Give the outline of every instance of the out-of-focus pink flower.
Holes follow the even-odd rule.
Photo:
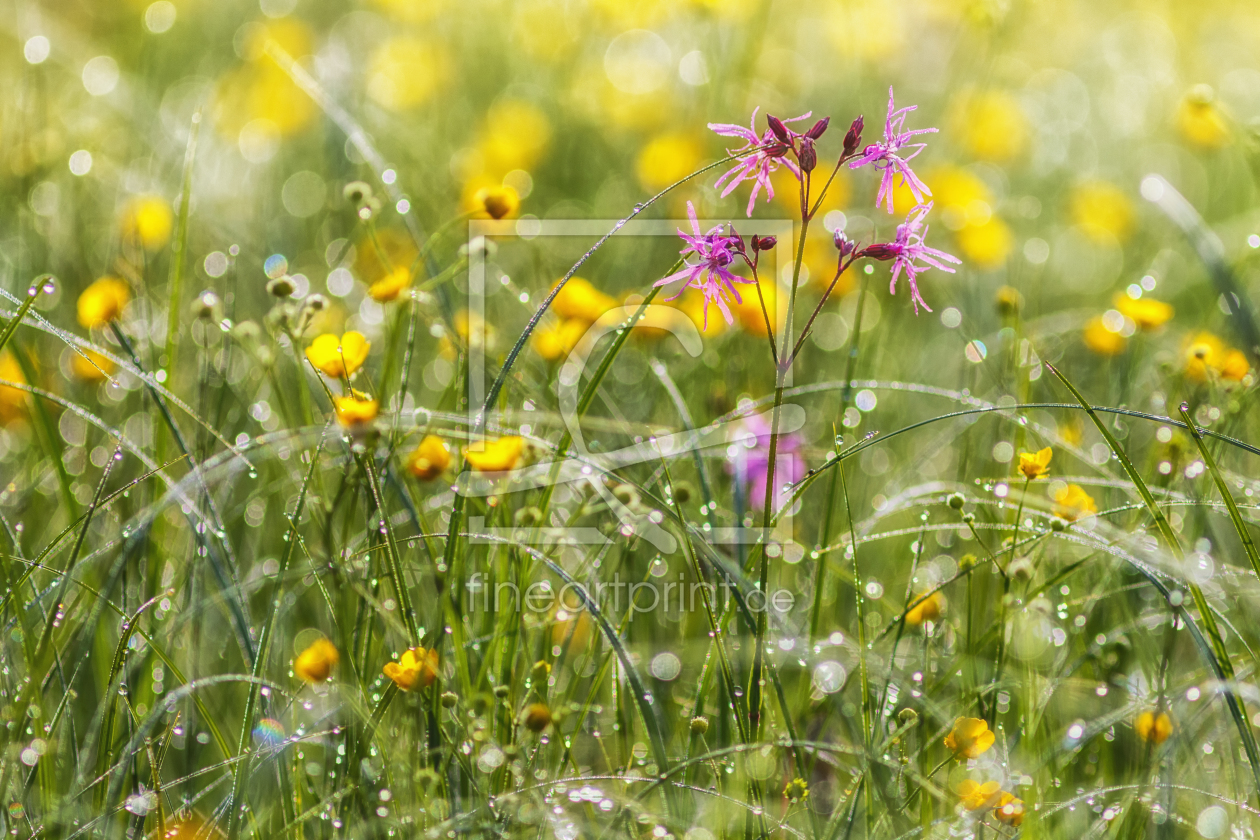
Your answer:
[[[929,203],[912,209],[905,222],[897,227],[895,242],[874,244],[863,250],[862,256],[880,260],[893,260],[890,293],[895,294],[898,280],[902,271],[906,273],[916,314],[920,305],[928,311],[932,311],[920,295],[917,283],[917,275],[930,267],[954,274],[954,269],[942,264],[941,260],[955,264],[962,263],[959,259],[942,251],[924,245],[924,239],[929,228],[923,222],[933,205]],[[916,260],[920,261],[926,265],[916,265]]]
[[[734,322],[726,298],[728,292],[737,303],[742,302],[734,284],[754,281],[734,274],[728,267],[738,259],[742,244],[736,236],[724,233],[721,224],[706,233],[702,232],[692,203],[688,201],[687,208],[692,228],[691,235],[679,228],[678,233],[687,246],[681,251],[685,264],[683,269],[654,283],[658,288],[682,279],[686,280],[675,295],[666,299],[673,300],[680,296],[690,287],[700,290],[704,296],[704,325],[706,329],[709,304],[716,305],[729,325]],[[696,256],[696,262],[687,262],[688,255]]]
[[[707,126],[719,135],[738,138],[744,141],[744,146],[734,149],[728,149],[728,155],[742,155],[741,160],[718,179],[714,187],[722,189],[721,196],[726,197],[745,181],[752,181],[753,185],[746,211],[747,216],[751,217],[759,191],[764,187],[767,194],[767,203],[775,195],[770,175],[781,166],[786,167],[799,181],[801,174],[798,165],[787,157],[793,141],[803,136],[787,128],[785,124],[810,118],[812,111],[797,117],[779,121],[777,126],[787,135],[786,141],[777,135],[776,131],[769,127],[759,135],[755,126],[758,110],[754,108],[748,129],[740,125],[711,123]]]
[[[770,424],[763,415],[754,415],[744,419],[734,434],[728,451],[727,472],[743,482],[751,508],[757,510],[764,508],[769,468],[769,454],[771,434]],[[790,498],[790,493],[783,488],[804,479],[806,471],[805,461],[799,452],[801,441],[799,434],[779,435],[775,471],[773,506],[776,510]]]
[[[888,110],[883,141],[867,146],[859,157],[849,163],[852,170],[868,164],[883,172],[877,197],[876,208],[885,203],[890,215],[894,212],[893,196],[894,178],[900,174],[903,184],[909,188],[918,204],[923,204],[925,196],[930,197],[932,192],[912,171],[908,164],[927,144],[907,142],[916,135],[938,132],[936,128],[905,130],[904,123],[907,115],[918,107],[914,105],[895,110],[892,86],[890,88]]]

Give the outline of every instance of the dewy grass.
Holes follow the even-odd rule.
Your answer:
[[[263,2],[258,8],[160,2],[15,17],[3,91],[0,260],[0,827],[14,838],[459,838],[713,840],[1252,836],[1260,826],[1255,670],[1260,583],[1255,248],[1253,53],[1238,46],[1255,10],[1229,1],[1185,23],[1174,8],[1118,17],[1102,3],[1056,6],[1056,26],[1015,10],[800,4],[523,4]],[[1116,80],[1161,91],[1131,109],[1115,104]]]

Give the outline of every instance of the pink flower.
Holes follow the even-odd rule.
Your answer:
[[[754,415],[744,419],[739,429],[734,434],[728,453],[727,471],[744,484],[749,505],[755,510],[764,509],[769,469],[770,425],[763,415]],[[778,437],[773,504],[776,509],[790,499],[790,493],[784,490],[785,485],[792,485],[805,477],[806,465],[799,451],[801,440],[798,434],[785,434]]]
[[[783,142],[770,127],[761,134],[757,133],[755,126],[758,109],[754,108],[749,128],[734,124],[708,124],[709,128],[719,135],[740,138],[745,144],[738,149],[728,149],[728,154],[743,156],[740,161],[717,180],[715,187],[722,188],[721,197],[727,197],[739,184],[749,180],[754,184],[746,211],[747,216],[751,217],[758,193],[763,186],[767,193],[767,203],[774,197],[774,190],[770,178],[771,173],[783,165],[799,180],[801,176],[799,168],[787,155],[791,148],[790,142],[802,136],[785,128],[789,138],[789,142]],[[812,111],[798,117],[782,120],[781,125],[810,118]]]
[[[926,147],[925,143],[907,143],[915,135],[937,132],[936,127],[906,131],[903,126],[906,116],[918,106],[909,106],[895,111],[892,86],[890,88],[884,138],[881,142],[868,145],[859,157],[849,163],[851,170],[870,163],[883,172],[877,198],[876,207],[885,202],[889,213],[894,213],[893,198],[894,178],[900,174],[903,185],[908,186],[918,205],[924,204],[924,196],[931,197],[931,191],[911,170],[908,163]],[[909,154],[903,154],[902,149],[911,150]]]
[[[689,288],[699,289],[704,295],[704,325],[706,329],[709,304],[716,305],[729,325],[734,321],[725,297],[729,293],[738,304],[741,300],[734,283],[751,283],[753,280],[735,275],[728,267],[741,257],[742,245],[737,236],[724,234],[721,224],[702,234],[693,205],[689,200],[687,207],[693,233],[689,234],[680,229],[678,233],[687,246],[680,252],[684,258],[684,269],[655,282],[654,286],[661,287],[680,279],[687,280],[669,300],[674,300]],[[699,258],[693,263],[685,261],[688,254]]]
[[[954,269],[941,264],[940,259],[955,264],[962,264],[959,259],[942,251],[926,246],[923,242],[929,228],[922,223],[933,205],[929,203],[912,209],[905,222],[897,227],[896,241],[890,243],[874,244],[863,250],[862,256],[880,260],[893,260],[890,288],[890,293],[895,294],[897,282],[902,271],[906,273],[916,314],[920,305],[928,311],[932,311],[920,295],[917,283],[917,275],[930,267],[954,274]],[[926,265],[916,265],[915,260],[921,260]]]

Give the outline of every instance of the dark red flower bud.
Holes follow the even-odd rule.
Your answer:
[[[806,136],[801,138],[800,143],[800,148],[797,154],[798,162],[800,167],[803,172],[812,172],[817,164],[817,155],[813,140]]]
[[[876,243],[864,249],[859,256],[884,261],[893,259],[900,255],[902,249],[894,243]]]
[[[858,147],[861,141],[861,137],[864,126],[864,119],[860,114],[852,123],[845,136],[843,153],[847,156],[852,154]]]
[[[816,140],[820,138],[826,130],[828,126],[830,118],[824,117],[816,122],[806,133],[809,138]]]
[[[777,158],[785,156],[791,148],[789,145],[775,145],[766,150],[766,155],[769,157]]]
[[[733,245],[734,249],[741,254],[745,254],[745,242],[742,236],[734,229],[733,225],[728,225],[728,235],[734,240]],[[753,248],[756,249],[756,238],[754,234],[753,241]]]
[[[776,247],[778,238],[772,235],[764,237],[753,237],[752,246],[755,251],[769,251]]]
[[[855,242],[847,237],[844,231],[841,229],[835,232],[833,241],[841,256],[845,257],[851,254],[856,246]]]
[[[783,143],[790,143],[790,136],[788,130],[782,121],[778,118],[772,115],[767,115],[767,121],[770,129],[775,136]]]

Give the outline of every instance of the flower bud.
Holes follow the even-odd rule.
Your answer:
[[[742,236],[734,229],[733,225],[728,225],[728,236],[733,239],[733,246],[734,250],[741,254],[745,254],[746,250],[745,242]]]
[[[893,243],[877,243],[869,246],[863,250],[859,256],[884,261],[893,259],[899,255],[901,251],[900,247]]]
[[[820,138],[826,130],[828,126],[830,118],[824,117],[816,122],[805,134],[811,139],[816,140]]]
[[[798,162],[801,170],[806,173],[811,172],[816,168],[817,162],[817,155],[813,140],[808,137],[802,137],[800,143],[800,147],[797,153]]]
[[[374,195],[371,186],[365,182],[361,181],[353,181],[346,184],[343,190],[343,195],[346,200],[356,205],[358,205],[368,200]]]
[[[843,154],[846,156],[852,155],[859,146],[864,125],[864,119],[860,114],[852,123],[845,135],[844,141]]]
[[[543,660],[537,660],[534,664],[531,670],[531,678],[535,681],[545,680],[551,674],[551,665],[547,662]]]
[[[976,518],[974,513],[967,513],[963,515],[962,520],[964,524],[970,525],[975,524]]]
[[[324,295],[316,293],[308,296],[304,302],[304,306],[312,312],[319,312],[327,308],[328,303],[327,299]]]
[[[288,298],[295,292],[296,288],[292,279],[287,276],[283,276],[269,281],[266,288],[268,293],[278,298]]]
[[[701,716],[696,716],[691,719],[690,724],[690,728],[691,732],[702,735],[708,732],[709,726],[709,721],[707,717]]]
[[[961,510],[965,504],[965,497],[960,493],[953,493],[947,499],[949,507],[955,510]]]
[[[448,691],[442,693],[440,697],[441,705],[446,708],[452,708],[458,703],[458,694]]]
[[[777,139],[784,143],[790,143],[790,137],[787,129],[783,122],[778,118],[772,115],[767,115],[767,121],[771,131]]]
[[[498,685],[493,688],[493,693],[496,698],[502,699],[507,697],[509,693],[509,687],[505,685]]]
[[[917,712],[913,708],[905,707],[898,714],[898,721],[904,725],[911,725],[917,723],[919,716]]]
[[[771,250],[777,246],[777,237],[772,235],[763,237],[754,237],[752,245],[754,251],[767,251]]]
[[[834,232],[833,241],[835,246],[839,252],[841,257],[846,257],[853,253],[856,244],[852,239],[848,238],[843,229],[839,229]]]
[[[520,719],[522,724],[532,732],[539,733],[552,723],[552,713],[544,703],[534,703],[524,709]]]
[[[1026,557],[1019,557],[1010,563],[1007,569],[1008,575],[1017,580],[1026,582],[1032,578],[1035,570],[1031,561]]]
[[[219,320],[222,312],[221,302],[217,294],[207,289],[195,298],[191,306],[191,313],[194,318],[210,320]]]

